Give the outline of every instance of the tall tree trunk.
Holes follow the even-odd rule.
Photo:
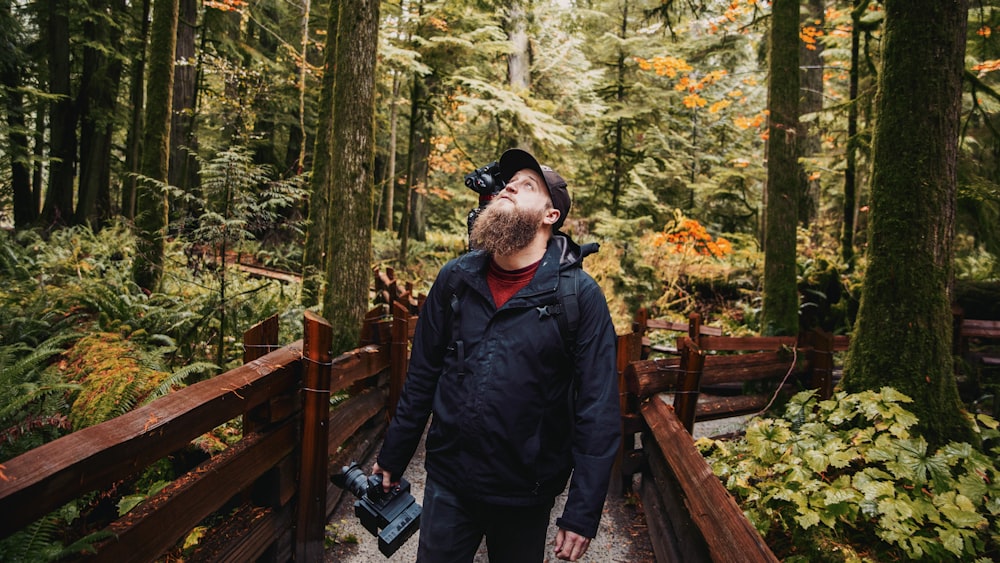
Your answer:
[[[136,56],[130,68],[129,92],[130,112],[129,127],[126,140],[125,165],[126,176],[123,182],[121,197],[121,215],[130,221],[135,219],[137,180],[135,176],[139,171],[142,148],[143,115],[145,92],[146,41],[149,29],[149,14],[152,0],[142,0],[138,18],[141,23],[139,36],[135,40],[137,44],[132,50]]]
[[[141,172],[143,179],[137,186],[136,219],[137,236],[136,241],[136,254],[133,266],[133,279],[142,288],[152,292],[158,287],[162,272],[163,256],[168,214],[167,199],[155,182],[166,182],[168,177],[169,147],[176,38],[179,8],[179,0],[155,0],[151,29],[148,84]]]
[[[824,45],[821,40],[808,41],[800,41],[801,79],[801,106],[798,113],[802,115],[820,112],[823,108],[824,90]],[[798,213],[800,224],[807,227],[820,211],[821,195],[820,181],[806,174],[806,169],[800,166],[801,188]],[[807,160],[822,153],[819,120],[799,122],[799,150],[802,157]],[[819,31],[824,29],[825,9],[826,0],[807,0],[802,13],[802,30]],[[819,38],[817,33],[813,38]]]
[[[195,0],[180,0],[179,4],[177,42],[174,60],[183,63],[175,67],[173,84],[168,177],[168,184],[187,190],[191,189],[198,183],[196,158],[193,153],[197,148],[193,127],[195,119],[196,92],[199,66],[196,61],[196,34],[199,2]],[[174,210],[174,215],[191,216],[190,209]]]
[[[770,335],[795,335],[798,331],[798,297],[796,283],[796,232],[798,212],[799,174],[797,146],[799,81],[799,3],[795,0],[773,0],[769,50],[769,96],[768,155],[766,189],[764,243],[765,256],[762,321],[762,333]]]
[[[120,52],[121,31],[118,27],[88,20],[83,27],[89,43],[84,52],[84,67],[79,98],[81,138],[88,140],[80,145],[80,173],[75,221],[78,225],[88,223],[97,229],[110,215],[110,172],[113,128],[123,64],[119,57],[109,57],[105,52]],[[107,15],[111,21],[118,20],[117,14],[123,13],[125,7],[123,1],[114,6],[104,0],[90,0],[91,12]]]
[[[933,447],[951,440],[967,441],[974,439],[968,421],[963,415],[953,371],[950,285],[952,273],[958,149],[968,5],[968,0],[886,0],[881,72],[876,97],[876,121],[873,139],[868,261],[859,311],[841,385],[850,392],[892,386],[915,400],[908,407],[919,418],[918,429]]]
[[[17,52],[20,38],[20,34],[0,41],[0,98],[4,98],[8,130],[8,152],[11,169],[11,185],[13,193],[13,207],[15,228],[24,228],[35,222],[38,216],[38,209],[32,199],[30,167],[30,151],[23,98],[20,88],[22,84],[21,73],[25,71],[21,63],[24,54]],[[15,23],[11,0],[0,0],[0,18],[3,22],[2,29],[10,30],[20,27]]]
[[[298,130],[303,133],[299,139],[299,156],[298,161],[300,170],[306,157],[307,149],[304,132],[306,119],[306,102],[308,57],[309,31],[309,22],[311,10],[311,0],[303,0],[302,32],[298,84],[299,101],[298,116]],[[289,134],[289,144],[293,142],[293,135]]]
[[[855,262],[854,241],[855,228],[857,161],[858,141],[857,137],[859,116],[858,105],[858,92],[860,72],[860,49],[862,5],[867,5],[868,0],[853,0],[851,48],[851,66],[849,74],[849,91],[848,138],[844,180],[844,198],[842,211],[841,256],[848,269],[852,271]]]
[[[330,226],[330,192],[332,188],[330,178],[334,124],[334,91],[336,80],[337,51],[341,8],[341,0],[330,0],[327,27],[327,41],[324,52],[324,67],[321,86],[316,136],[314,148],[312,173],[310,177],[308,216],[302,270],[303,283],[301,301],[306,308],[318,305],[322,290],[321,274],[326,272],[326,247]]]
[[[338,329],[333,345],[334,356],[358,345],[362,321],[367,311],[369,285],[371,272],[373,192],[374,188],[374,153],[375,71],[378,24],[379,0],[344,0],[340,20],[340,33],[338,38],[335,95],[335,122],[338,134],[334,137],[332,167],[331,216],[334,209],[339,219],[339,228],[329,230],[327,284],[323,308],[325,317]]]
[[[394,224],[394,214],[396,178],[397,135],[398,131],[398,97],[400,92],[401,82],[399,72],[393,72],[392,99],[390,103],[390,132],[388,146],[388,156],[385,173],[383,207],[381,224],[384,230],[392,232]]]
[[[44,183],[45,159],[45,134],[47,119],[46,109],[44,104],[40,104],[36,111],[33,154],[31,187],[32,207],[35,210],[40,210],[42,203],[42,196]]]
[[[615,133],[612,188],[612,199],[611,212],[613,216],[618,214],[622,183],[625,174],[624,153],[624,118],[618,117],[615,124]],[[619,44],[616,64],[617,70],[616,90],[615,99],[618,108],[625,104],[625,91],[626,53],[623,45]],[[619,32],[619,38],[623,43],[627,37],[628,27],[628,2],[625,0],[622,4],[622,17]]]
[[[426,99],[426,89],[423,77],[415,73],[412,78],[410,103],[411,107],[407,159],[407,166],[405,196],[399,230],[400,240],[400,251],[399,262],[401,266],[405,267],[408,260],[408,246],[410,236],[413,230],[411,226],[414,203],[420,185],[421,171],[424,167],[425,159],[425,149],[428,142],[424,133],[426,125],[424,104]]]
[[[510,52],[508,56],[508,77],[510,88],[516,96],[525,96],[529,94],[531,87],[531,64],[530,39],[528,31],[528,0],[512,0],[508,6],[506,27],[510,44]],[[510,129],[518,132],[513,135],[515,145],[528,151],[533,152],[531,136],[520,132],[527,130],[516,125]]]
[[[49,184],[41,219],[48,225],[67,225],[73,218],[73,191],[76,163],[76,121],[71,89],[69,2],[65,0],[49,0],[49,92],[58,97],[52,105],[50,125],[50,155],[52,160],[49,175]]]

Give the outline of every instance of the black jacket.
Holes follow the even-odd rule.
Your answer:
[[[572,470],[573,475],[566,507],[557,525],[587,537],[596,536],[613,462],[621,438],[616,365],[616,336],[604,296],[593,278],[580,271],[578,295],[580,314],[573,359],[569,357],[556,318],[542,313],[541,308],[555,303],[560,269],[581,267],[581,249],[562,233],[554,235],[532,280],[497,311],[485,278],[490,257],[478,250],[446,263],[428,294],[418,321],[406,383],[377,461],[397,479],[406,468],[418,444],[429,416],[434,415],[426,440],[428,476],[460,495],[502,505],[532,505],[548,502],[561,493]],[[459,294],[461,335],[464,345],[464,369],[459,370],[450,301],[453,293]]]

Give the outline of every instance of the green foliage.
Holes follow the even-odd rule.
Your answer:
[[[831,400],[817,400],[813,391],[798,393],[788,402],[783,418],[751,420],[744,438],[733,442],[702,439],[697,444],[714,470],[779,557],[789,560],[895,560],[903,558],[940,561],[998,555],[1000,548],[995,539],[1000,529],[1000,472],[996,464],[997,447],[985,452],[965,443],[950,443],[932,453],[923,439],[910,432],[918,419],[903,406],[912,400],[891,388],[854,394],[838,393]],[[984,443],[1000,437],[995,419],[978,416]]]

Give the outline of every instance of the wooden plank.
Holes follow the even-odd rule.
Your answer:
[[[191,440],[279,394],[298,380],[301,352],[301,341],[270,353],[255,361],[215,377],[181,389],[109,421],[83,429],[43,445],[4,463],[3,477],[0,481],[0,537],[5,537],[84,493],[110,486],[187,445]]]
[[[347,389],[354,383],[373,376],[390,367],[389,345],[377,346],[369,345],[343,353],[332,360],[330,390],[334,393]]]
[[[384,408],[387,394],[386,390],[382,388],[370,388],[337,406],[330,417],[329,450],[335,452],[345,441],[356,433],[359,429]]]
[[[628,392],[641,398],[647,397],[654,394],[675,388],[677,381],[677,372],[680,362],[679,358],[661,358],[653,360],[645,360],[629,363],[625,370],[624,376],[625,382],[625,388]]]
[[[332,365],[331,361],[332,327],[326,320],[307,310],[304,315],[303,372],[303,399],[302,432],[299,452],[300,462],[298,499],[295,527],[296,561],[322,561],[324,552],[325,521],[329,478],[328,455],[330,406]]]
[[[709,355],[705,356],[704,373],[701,380],[703,387],[722,383],[745,382],[784,377],[791,370],[798,372],[804,370],[807,365],[805,354],[799,354],[794,365],[792,354],[785,352],[760,352],[754,353],[721,356],[717,355]]]
[[[797,343],[797,337],[760,337],[756,336],[734,337],[710,336],[703,336],[699,338],[698,344],[701,349],[707,351],[754,351],[777,350],[783,347],[795,347]]]
[[[241,563],[260,560],[268,551],[274,549],[273,545],[283,531],[290,529],[292,525],[291,511],[288,506],[275,509],[258,507],[250,505],[242,505],[221,524],[212,527],[199,543],[198,547],[186,561],[193,563]]]
[[[108,530],[114,534],[114,538],[99,544],[96,560],[118,563],[155,561],[189,531],[240,491],[246,488],[282,458],[290,454],[295,446],[295,424],[290,419],[268,434],[254,434],[239,442],[170,484],[164,489],[109,526]]]
[[[705,460],[695,447],[692,439],[670,407],[659,400],[651,400],[644,403],[641,410],[658,447],[677,479],[684,494],[685,505],[693,521],[707,542],[711,558],[714,563],[736,563],[777,562],[777,559],[717,477],[712,472]]]
[[[706,421],[759,412],[765,407],[770,399],[770,396],[761,394],[753,395],[723,396],[710,396],[702,394],[696,409],[696,421]]]
[[[711,563],[711,559],[705,538],[693,521],[685,505],[685,495],[676,477],[652,438],[644,434],[644,442],[652,445],[646,449],[647,457],[647,469],[642,474],[639,489],[650,537],[657,563]]]
[[[1000,321],[969,319],[963,319],[961,327],[961,336],[968,338],[991,338],[1000,339]]]

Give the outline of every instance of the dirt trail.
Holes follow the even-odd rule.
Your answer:
[[[633,502],[619,495],[608,495],[598,534],[581,562],[610,563],[651,563],[655,561],[641,509]],[[353,513],[353,496],[345,494],[329,522],[327,536],[336,539],[336,543],[326,550],[326,562],[359,563],[390,562],[415,562],[419,532],[407,541],[392,557],[387,559],[379,552],[376,539],[360,523]],[[411,492],[417,501],[422,504],[425,475],[424,468],[424,449],[422,441],[405,476],[411,484]],[[552,522],[549,528],[549,551],[546,555],[546,561],[560,561],[554,556],[555,520],[562,512],[565,501],[565,493],[558,498],[552,512]],[[474,563],[485,563],[489,561],[483,544],[475,557]],[[366,471],[370,470],[374,460],[369,458],[362,465]]]

